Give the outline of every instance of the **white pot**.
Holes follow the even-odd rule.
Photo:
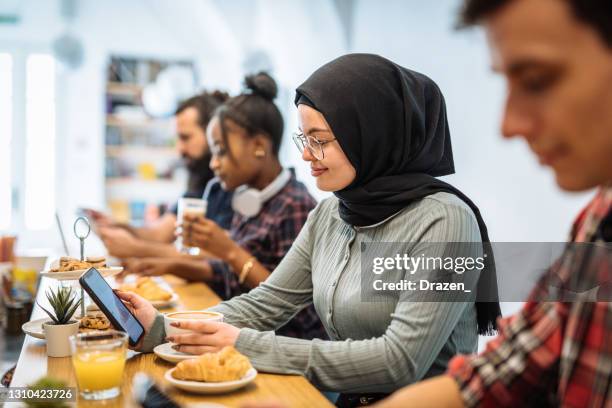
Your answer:
[[[43,332],[44,330],[47,346],[47,355],[50,357],[66,357],[71,355],[71,349],[69,339],[69,337],[78,333],[79,325],[79,321],[71,321],[69,324],[59,325],[50,324],[53,322],[45,322],[43,325]]]

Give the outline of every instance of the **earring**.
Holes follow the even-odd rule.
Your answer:
[[[266,157],[265,156],[266,154],[264,150],[263,149],[259,149],[255,151],[255,157],[260,158]]]

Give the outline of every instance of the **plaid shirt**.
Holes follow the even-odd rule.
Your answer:
[[[306,221],[309,212],[316,206],[316,202],[302,183],[296,180],[293,170],[291,170],[291,177],[283,189],[263,204],[262,208],[258,215],[252,218],[246,218],[234,212],[230,234],[233,240],[254,256],[269,271],[273,272],[292,245]],[[307,339],[319,338],[326,339],[327,335],[312,305],[299,313],[288,323],[276,332],[281,335]],[[215,276],[210,286],[222,299],[227,300],[235,296],[248,292],[251,288],[239,284],[237,273],[230,268],[226,263],[216,260],[210,261]]]
[[[551,286],[557,286],[560,279],[567,282],[571,279],[581,281],[592,279],[596,275],[599,282],[610,283],[610,228],[612,228],[612,188],[604,188],[579,216],[572,231],[572,242],[595,242],[605,249],[585,260],[585,254],[568,247],[561,257],[545,275],[532,293],[529,300],[518,314],[499,321],[499,335],[487,344],[486,351],[476,356],[457,356],[449,364],[448,372],[457,382],[466,406],[539,406],[587,407],[612,407],[612,302],[607,298],[600,297],[602,301],[560,302],[543,302],[538,300]],[[576,256],[581,267],[567,265],[576,265]],[[557,285],[550,284],[553,276]],[[584,269],[582,265],[592,265]]]

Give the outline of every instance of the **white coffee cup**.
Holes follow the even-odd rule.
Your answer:
[[[185,215],[205,216],[207,209],[207,200],[194,198],[181,198],[178,203],[177,214],[177,220],[182,226],[183,220]],[[182,243],[182,238],[179,236],[176,241],[177,249],[182,252],[190,253],[191,247],[184,246]]]
[[[208,321],[223,322],[223,316],[221,313],[210,311],[196,310],[198,311],[180,311],[168,313],[164,315],[164,324],[166,336],[170,336],[178,334],[184,334],[193,333],[193,331],[178,328],[170,325],[170,323],[177,322],[200,322],[204,320]]]

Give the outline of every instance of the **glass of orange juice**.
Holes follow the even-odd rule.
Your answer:
[[[70,337],[73,364],[80,393],[83,398],[89,400],[100,400],[114,398],[119,395],[125,365],[127,350],[127,334],[119,331],[111,330],[99,333],[82,333]]]

